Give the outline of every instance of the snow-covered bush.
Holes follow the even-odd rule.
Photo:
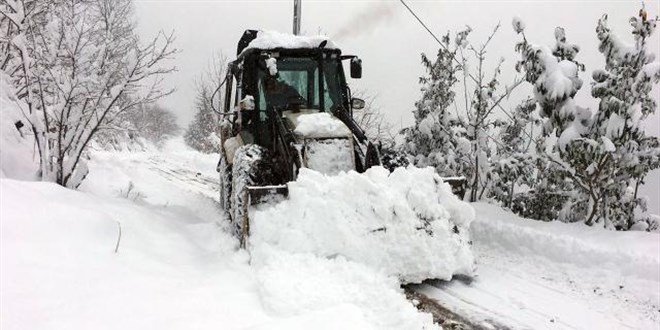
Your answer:
[[[579,50],[578,46],[567,43],[564,29],[559,27],[555,31],[556,44],[553,49],[528,43],[521,24],[514,23],[515,31],[522,34],[523,40],[516,45],[516,49],[522,56],[517,68],[534,87],[535,96],[544,119],[543,136],[539,145],[539,155],[552,164],[556,171],[539,172],[544,178],[564,183],[548,186],[569,197],[558,217],[571,221],[583,221],[589,225],[601,222],[605,227],[627,230],[637,222],[635,213],[644,212],[646,208],[637,193],[647,173],[660,166],[660,150],[657,138],[647,136],[639,123],[656,110],[657,105],[650,94],[652,87],[660,81],[660,63],[654,61],[656,56],[647,49],[646,42],[656,28],[656,20],[648,18],[643,8],[637,17],[630,18],[635,44],[625,45],[607,26],[607,15],[598,20],[596,31],[600,42],[599,49],[606,59],[606,68],[593,71],[594,83],[591,90],[594,97],[600,99],[598,110],[593,116],[591,111],[576,104],[573,98],[583,85],[577,73],[585,68],[575,58]]]
[[[92,138],[122,113],[134,110],[137,105],[153,102],[169,92],[160,89],[160,77],[174,69],[161,66],[163,62],[176,52],[172,48],[173,36],[160,35],[146,44],[140,43],[132,17],[133,9],[131,0],[74,0],[65,2],[52,0],[5,0],[0,5],[0,30],[9,32],[7,38],[2,38],[2,70],[9,75],[20,99],[25,100],[24,118],[34,137],[39,157],[41,179],[76,188],[87,174],[85,152]]]
[[[393,144],[389,146],[381,146],[380,150],[381,162],[383,167],[387,169],[391,172],[400,167],[406,167],[411,164],[405,153],[398,150]]]

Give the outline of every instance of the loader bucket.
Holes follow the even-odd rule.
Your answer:
[[[249,186],[248,190],[250,201],[249,205],[254,205],[263,203],[267,202],[280,201],[288,196],[288,185],[274,185],[272,186]]]
[[[288,185],[274,185],[270,186],[248,186],[245,192],[247,196],[245,196],[248,202],[243,205],[242,219],[239,220],[242,222],[240,237],[240,244],[241,248],[246,248],[247,243],[250,233],[250,227],[249,210],[250,206],[260,204],[280,201],[284,199],[288,196]]]

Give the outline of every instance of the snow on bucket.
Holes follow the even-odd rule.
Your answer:
[[[427,279],[439,279],[448,280],[458,274],[472,276],[475,270],[474,258],[470,249],[469,226],[475,215],[472,207],[452,194],[451,189],[431,168],[400,168],[391,173],[382,167],[374,167],[361,174],[353,171],[342,172],[335,176],[327,176],[309,169],[302,168],[296,181],[289,183],[289,198],[277,204],[262,206],[251,211],[251,232],[250,243],[254,248],[265,247],[293,253],[307,253],[326,258],[342,257],[372,267],[390,276],[395,276],[405,283],[417,283]]]

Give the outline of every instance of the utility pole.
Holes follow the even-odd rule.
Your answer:
[[[293,26],[293,34],[295,35],[299,35],[300,33],[301,13],[301,0],[294,0],[294,5]]]

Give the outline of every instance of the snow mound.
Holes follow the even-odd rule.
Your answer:
[[[0,177],[6,177],[16,179],[33,181],[37,179],[38,161],[38,152],[32,148],[34,141],[23,113],[27,113],[27,105],[16,97],[15,90],[11,85],[7,76],[4,72],[0,71]],[[20,122],[23,126],[19,129],[15,124]]]
[[[295,128],[295,133],[308,138],[346,137],[350,135],[350,131],[343,122],[328,113],[322,112],[318,113],[314,113],[302,114],[296,117]]]
[[[250,42],[248,46],[244,49],[242,53],[250,49],[260,49],[264,50],[281,48],[284,49],[312,48],[318,48],[323,41],[328,41],[324,48],[329,49],[338,49],[337,45],[325,36],[299,36],[273,31],[259,31],[256,38]]]
[[[250,243],[256,249],[263,246],[292,253],[307,253],[326,258],[342,258],[365,265],[405,282],[420,282],[425,279],[434,278],[448,280],[455,274],[474,275],[474,259],[469,246],[469,226],[474,217],[474,210],[451,193],[451,188],[441,180],[432,168],[399,168],[392,173],[381,167],[374,167],[361,174],[351,171],[330,177],[308,169],[301,169],[297,181],[289,183],[289,198],[281,203],[253,210]]]

